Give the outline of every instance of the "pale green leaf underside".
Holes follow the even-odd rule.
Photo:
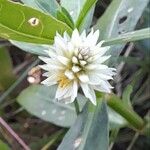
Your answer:
[[[46,87],[48,86],[38,85],[34,85],[29,87],[23,91],[21,93],[17,99],[17,100],[21,106],[27,110],[30,113],[44,120],[52,123],[56,125],[64,127],[68,127],[72,125],[74,122],[77,116],[75,111],[74,104],[64,104],[56,101],[58,100],[55,99],[56,87],[57,86]],[[83,96],[79,94],[77,99],[78,99],[80,106],[80,111],[84,105],[86,101],[86,100]]]
[[[99,103],[94,109],[94,111],[90,112],[90,110],[88,110],[88,105],[85,106],[82,113],[79,115],[75,123],[70,129],[65,136],[61,144],[59,145],[58,150],[72,150],[76,149],[81,150],[92,150],[94,147],[94,150],[98,150],[102,149],[103,150],[107,150],[108,148],[108,131],[109,133],[108,126],[108,119],[106,105],[105,103]]]

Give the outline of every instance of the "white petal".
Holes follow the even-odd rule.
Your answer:
[[[74,79],[74,75],[72,71],[68,70],[66,70],[65,73],[65,75],[68,79],[73,80]]]
[[[52,75],[40,83],[47,85],[48,86],[50,86],[56,84],[57,84],[57,74],[54,74]]]
[[[55,47],[51,46],[49,46],[48,50],[44,50],[49,56],[50,57],[56,57],[57,56],[56,52]]]
[[[95,70],[96,73],[101,73],[109,76],[113,76],[116,75],[116,69],[114,68],[105,68],[107,69],[103,69]]]
[[[68,42],[67,45],[67,51],[68,49],[67,54],[69,52],[72,56],[72,52],[73,54],[75,47],[74,49],[74,45],[70,42]]]
[[[110,89],[107,87],[105,87],[101,85],[96,85],[92,87],[94,88],[94,89],[98,91],[107,93],[111,93],[111,89]]]
[[[107,75],[100,73],[102,74],[98,74],[98,75],[101,79],[108,80],[112,80],[113,79],[112,76]]]
[[[80,36],[83,41],[86,39],[86,31],[84,29]]]
[[[77,57],[73,56],[72,58],[72,62],[75,64],[78,64],[78,60]]]
[[[110,76],[100,73],[92,72],[94,73],[89,74],[90,83],[89,81],[89,83],[93,85],[97,85],[102,83],[100,82],[103,80],[108,80],[113,79],[112,76]]]
[[[77,29],[75,29],[72,34],[71,40],[71,44],[72,42],[75,47],[79,47],[81,44],[81,39],[79,33]]]
[[[82,60],[80,60],[80,64],[83,66],[84,66],[88,63],[86,61]]]
[[[109,83],[108,81],[102,81],[100,85],[97,85],[93,86],[95,90],[96,90],[107,93],[111,93],[111,89],[113,88]]]
[[[59,61],[60,62],[65,65],[69,65],[68,64],[70,60],[67,58],[63,56],[57,56],[57,58]]]
[[[89,79],[88,75],[84,74],[82,74],[77,77],[79,78],[81,82],[86,83],[90,80]]]
[[[97,31],[93,33],[93,31],[91,31],[85,40],[84,44],[86,45],[84,46],[88,46],[92,47],[90,46],[95,46],[99,37],[99,30],[97,30]]]
[[[80,71],[82,69],[78,66],[73,66],[72,69],[73,72],[76,73]]]
[[[103,69],[107,69],[108,67],[108,66],[100,64],[90,64],[86,66],[86,69],[91,70],[96,70]]]
[[[78,83],[75,81],[74,80],[73,87],[71,98],[71,102],[73,102],[77,96],[78,88]]]
[[[45,77],[50,77],[52,74],[52,72],[46,72],[41,75]]]
[[[39,67],[47,71],[56,70],[63,70],[65,68],[59,64],[54,63],[56,64],[52,63],[51,64],[39,65]]]
[[[58,86],[56,93],[56,97],[55,95],[56,99],[61,100],[65,94],[65,97],[68,97],[71,96],[67,94],[68,90],[73,86],[71,84],[67,86],[63,88],[62,88]]]
[[[84,94],[87,98],[89,98],[90,101],[95,105],[96,105],[96,98],[94,90],[86,84],[80,83],[82,84],[80,84]]]
[[[63,50],[67,49],[66,48],[66,43],[64,43],[64,42],[60,37],[56,36],[55,39],[55,45],[59,48]]]
[[[98,85],[102,82],[101,81],[100,77],[93,73],[94,74],[90,74],[89,77],[89,84],[94,85]]]
[[[51,58],[41,56],[37,57],[42,60],[42,61],[46,63],[50,63],[51,62]]]
[[[65,31],[63,35],[64,39],[66,42],[70,41],[70,37],[66,31]]]
[[[95,46],[96,47],[92,47],[90,48],[93,54],[93,56],[97,55],[102,56],[111,48],[109,46],[105,47],[101,47]]]
[[[97,56],[93,57],[93,61],[96,61],[93,63],[103,63],[111,57],[111,55],[107,56],[103,56],[95,55]]]

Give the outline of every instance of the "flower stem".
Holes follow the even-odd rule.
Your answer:
[[[141,117],[135,112],[125,104],[122,102],[120,98],[113,94],[111,95],[106,96],[107,104],[113,109],[126,119],[134,128],[141,131],[144,128],[145,124],[145,123]]]
[[[80,113],[78,101],[76,99],[74,102],[76,113],[78,115]]]

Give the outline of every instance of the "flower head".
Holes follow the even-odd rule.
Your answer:
[[[55,98],[59,101],[63,101],[66,103],[70,103],[74,101],[77,96],[78,90],[80,86],[84,94],[92,103],[96,105],[96,98],[94,90],[103,92],[110,93],[112,87],[107,80],[113,79],[112,76],[115,75],[115,69],[107,66],[103,64],[106,60],[110,58],[110,56],[106,56],[104,55],[109,48],[110,47],[101,47],[102,43],[103,42],[97,43],[99,36],[99,31],[93,32],[93,29],[87,36],[84,30],[81,36],[76,28],[73,32],[71,38],[65,31],[63,37],[57,33],[54,40],[54,44],[46,51],[49,57],[38,57],[47,64],[39,66],[48,72],[42,74],[48,78],[41,83],[50,86],[56,84],[58,85]]]

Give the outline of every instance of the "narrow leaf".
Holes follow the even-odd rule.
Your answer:
[[[92,22],[95,6],[94,3],[96,3],[96,0],[95,1],[95,2],[92,0],[68,0],[70,1],[66,0],[61,0],[61,6],[65,7],[70,14],[73,20],[76,25],[76,29],[77,28],[81,31],[85,29],[88,30]],[[78,27],[77,25],[78,23]]]
[[[106,40],[103,44],[105,46],[119,44],[130,42],[137,41],[137,40],[141,40],[145,39],[150,38],[150,28],[146,28],[144,29],[143,29],[127,33],[121,35],[115,38],[110,39]]]
[[[81,150],[90,150],[94,148],[94,150],[100,150],[100,149],[104,150],[108,150],[108,131],[109,133],[108,126],[108,119],[106,105],[105,103],[100,103],[95,107],[94,105],[93,111],[89,111],[89,105],[87,104],[84,108],[83,112],[79,115],[75,123],[70,129],[65,136],[61,144],[59,145],[58,150],[72,150],[76,149]]]
[[[80,28],[81,27],[83,22],[85,18],[88,14],[91,9],[97,1],[98,0],[87,0],[84,5],[77,20],[76,25],[76,26],[79,30]]]

